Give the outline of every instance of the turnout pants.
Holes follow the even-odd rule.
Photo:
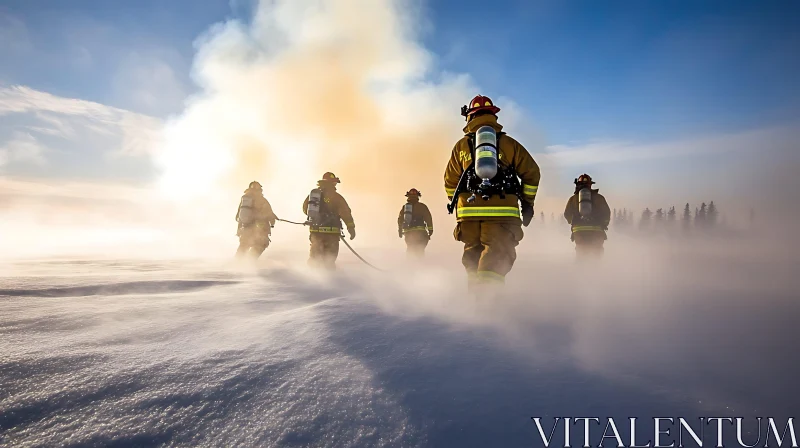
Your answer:
[[[511,270],[516,259],[516,248],[523,237],[521,222],[488,221],[472,220],[458,223],[454,232],[455,239],[465,244],[462,259],[462,263],[468,275],[468,283],[470,287],[481,284],[503,284],[506,276]]]
[[[412,230],[404,232],[404,237],[407,248],[407,255],[413,257],[422,257],[430,239],[426,231],[422,230]]]
[[[335,269],[335,263],[338,256],[340,237],[340,233],[332,233],[310,232],[310,253],[309,264],[315,266],[330,269]]]
[[[247,226],[249,227],[240,228],[238,234],[240,243],[236,253],[238,257],[248,255],[257,259],[263,253],[270,243],[269,234],[270,236],[269,227]]]
[[[606,236],[604,232],[600,231],[581,231],[572,233],[572,238],[575,243],[576,256],[579,260],[594,259],[601,257],[604,251],[604,243]]]

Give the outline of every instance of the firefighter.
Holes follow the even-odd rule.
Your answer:
[[[571,240],[575,242],[576,254],[579,259],[595,258],[602,255],[604,242],[607,238],[606,232],[611,218],[611,212],[606,200],[603,195],[599,194],[599,190],[590,188],[595,183],[588,174],[583,174],[575,180],[575,193],[568,201],[565,209],[564,216],[566,220],[571,226]]]
[[[335,269],[335,262],[338,256],[340,238],[342,233],[341,228],[341,222],[344,222],[351,240],[356,237],[355,226],[350,207],[342,196],[336,190],[336,185],[341,181],[332,173],[327,171],[318,182],[318,188],[314,190],[306,198],[303,204],[303,213],[309,216],[310,236],[310,253],[309,264],[330,269]],[[313,196],[313,207],[308,206]]]
[[[452,205],[456,205],[457,224],[454,233],[454,238],[464,244],[462,263],[466,270],[470,289],[474,290],[484,284],[490,289],[502,286],[516,259],[516,247],[523,238],[522,224],[527,227],[534,215],[534,203],[540,180],[540,168],[522,144],[502,132],[503,126],[498,123],[496,114],[500,111],[487,96],[477,95],[468,106],[463,106],[461,112],[466,119],[465,134],[455,145],[444,175],[444,186]],[[496,172],[486,174],[486,166],[491,167],[493,162]]]
[[[407,255],[415,257],[422,257],[433,232],[432,216],[427,206],[419,201],[422,193],[413,187],[406,194],[407,202],[401,209],[398,218],[398,236],[405,239],[407,247]]]
[[[237,233],[240,243],[236,253],[239,258],[248,255],[258,259],[270,243],[271,229],[274,225],[277,218],[268,200],[264,197],[261,184],[256,181],[252,181],[241,198],[239,208],[236,215],[236,220],[238,224]]]

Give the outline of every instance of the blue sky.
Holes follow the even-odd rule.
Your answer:
[[[470,74],[489,94],[510,97],[527,108],[546,131],[550,144],[601,138],[655,139],[791,122],[800,116],[800,7],[799,2],[781,1],[638,2],[516,1],[487,3],[474,0],[424,2],[423,43],[438,56],[439,69]],[[0,10],[23,24],[32,52],[2,49],[5,62],[0,67],[0,80],[7,84],[23,84],[58,95],[81,98],[157,116],[180,110],[180,97],[193,89],[188,72],[194,52],[192,43],[208,26],[227,17],[248,15],[248,2],[174,0],[167,2],[152,0],[130,2],[97,0],[53,1],[1,0]],[[136,63],[137,59],[165,61],[174,71],[174,80],[180,87],[173,101],[150,105],[124,95],[126,64]]]
[[[768,123],[797,119],[800,102],[800,2],[679,1],[675,2],[604,1],[600,2],[557,1],[553,2],[513,1],[506,9],[487,8],[484,2],[467,0],[458,2],[431,2],[430,12],[437,31],[425,38],[429,46],[445,56],[456,47],[455,53],[446,59],[445,66],[455,71],[468,71],[483,84],[530,107],[556,143],[593,138],[661,138],[673,134],[701,133],[714,130],[761,126]],[[486,55],[487,67],[478,69],[480,54]],[[485,11],[486,23],[481,25],[479,11]]]

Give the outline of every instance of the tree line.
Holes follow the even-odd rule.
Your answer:
[[[706,228],[713,228],[719,224],[720,218],[720,213],[713,200],[708,204],[702,202],[700,206],[695,208],[693,214],[690,204],[686,203],[680,218],[681,223],[683,227]],[[641,229],[668,223],[674,224],[678,219],[678,214],[675,207],[673,205],[668,209],[658,208],[654,213],[649,207],[642,212],[637,226]],[[634,226],[634,214],[626,208],[619,210],[614,208],[612,220],[613,225],[623,228]]]
[[[695,233],[716,231],[721,234],[734,229],[729,229],[725,217],[720,211],[715,201],[701,203],[692,207],[691,203],[686,203],[680,212],[674,206],[659,208],[654,211],[647,207],[637,217],[633,211],[627,208],[612,208],[612,218],[608,228],[621,232],[644,231],[652,233],[674,233],[682,230],[686,233],[697,232]],[[549,212],[549,219],[545,213],[540,211],[534,219],[540,226],[548,222],[567,225],[561,213]],[[750,226],[754,225],[755,213],[751,208],[750,215]]]

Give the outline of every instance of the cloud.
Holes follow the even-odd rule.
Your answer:
[[[554,179],[550,184],[555,186],[561,196],[566,198],[572,191],[570,180],[583,172],[591,173],[614,207],[634,209],[657,208],[712,200],[734,215],[746,217],[752,207],[776,217],[794,213],[784,205],[789,201],[788,192],[792,191],[790,173],[800,169],[800,154],[795,143],[800,140],[800,126],[785,126],[706,135],[659,142],[600,141],[568,145],[552,145],[538,157],[564,173],[561,179]]]
[[[0,169],[13,163],[28,163],[41,164],[45,163],[45,159],[44,154],[45,150],[35,137],[30,134],[22,132],[16,132],[12,139],[0,147]]]
[[[608,164],[637,161],[688,157],[728,153],[751,153],[755,151],[782,153],[791,152],[795,141],[800,137],[800,131],[792,128],[771,128],[720,134],[664,142],[642,143],[619,141],[604,141],[573,145],[552,145],[547,148],[547,157],[562,166],[572,166]]]
[[[33,89],[26,86],[14,86],[0,88],[0,115],[14,113],[37,112],[51,112],[65,115],[86,116],[93,118],[99,121],[112,122],[120,116],[130,112],[86,100],[66,98]]]
[[[70,176],[70,165],[85,168],[80,175],[91,175],[91,167],[102,173],[104,161],[124,157],[146,157],[157,149],[161,134],[162,122],[153,117],[85,100],[62,97],[23,86],[0,87],[0,117],[4,117],[0,125],[0,146],[4,147],[4,159],[11,169],[10,161],[22,160],[20,154],[27,154],[25,160],[31,160],[32,154],[36,154],[39,161],[44,153],[52,157],[60,169],[50,173],[54,176]]]

